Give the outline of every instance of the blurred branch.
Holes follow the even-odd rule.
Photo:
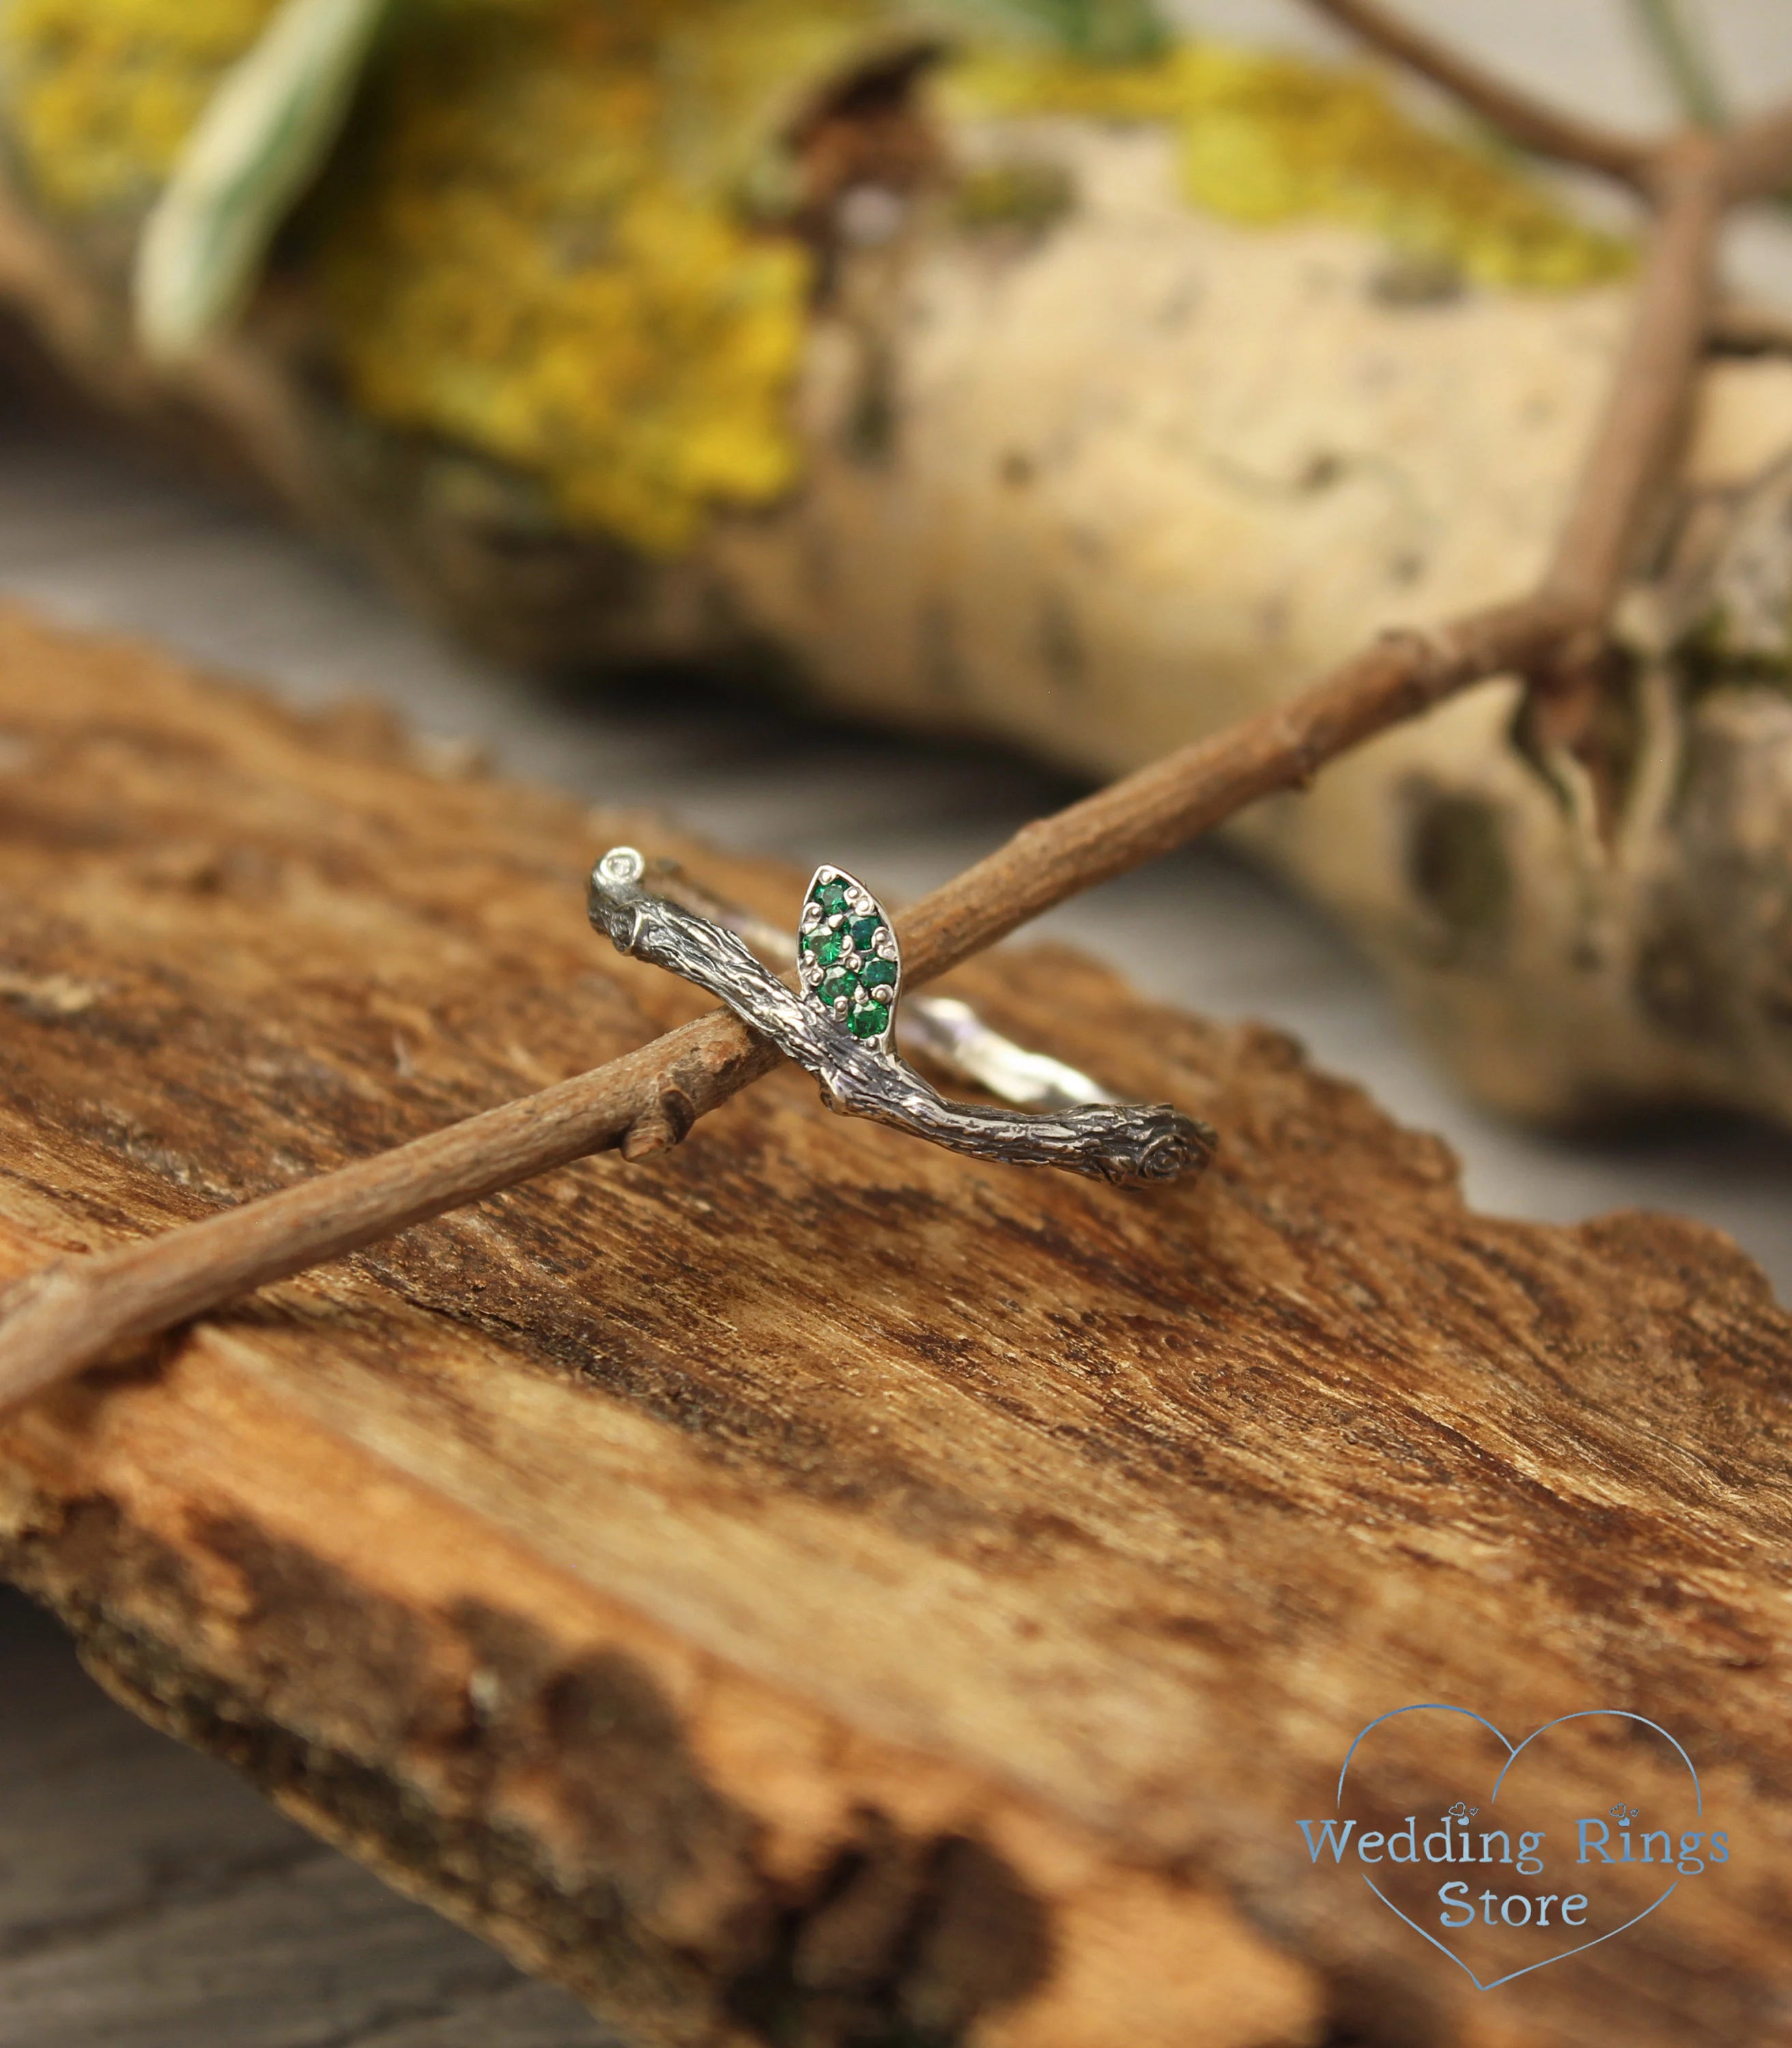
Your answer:
[[[1712,314],[1717,281],[1716,260],[1723,211],[1724,157],[1717,144],[1695,130],[1665,145],[1650,161],[1650,180],[1658,206],[1639,287],[1631,335],[1618,363],[1608,405],[1544,585],[1559,592],[1595,623],[1602,626],[1626,570],[1638,523],[1676,452]]]
[[[1610,130],[1550,107],[1381,6],[1377,0],[1308,0],[1316,11],[1347,28],[1367,44],[1427,79],[1521,147],[1593,169],[1639,190],[1644,184],[1653,153],[1650,142]]]
[[[1730,130],[1724,140],[1724,197],[1732,204],[1773,197],[1792,184],[1792,105],[1771,111]]]
[[[1532,592],[1437,628],[1387,633],[1317,685],[1025,828],[1006,845],[914,906],[902,921],[905,972],[912,985],[944,972],[1053,906],[1183,844],[1266,794],[1302,786],[1326,763],[1467,687],[1501,673],[1531,678],[1550,743],[1573,748],[1591,723],[1597,653],[1641,523],[1677,456],[1713,312],[1716,243],[1726,202],[1778,181],[1792,153],[1792,109],[1720,141],[1697,130],[1645,146],[1542,111],[1361,0],[1313,0],[1537,148],[1603,169],[1647,195],[1655,209],[1631,326],[1605,409],[1546,574]],[[678,1142],[696,1119],[771,1069],[777,1057],[731,1014],[720,1011],[599,1069],[374,1158],[139,1244],[59,1264],[20,1283],[0,1323],[0,1404],[17,1401],[126,1343],[150,1336],[242,1294],[585,1155],[612,1147],[637,1160]]]

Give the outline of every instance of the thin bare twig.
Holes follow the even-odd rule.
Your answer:
[[[1724,139],[1724,198],[1729,204],[1772,198],[1792,186],[1792,105],[1768,112],[1729,130]]]
[[[1722,217],[1723,153],[1712,140],[1696,130],[1675,139],[1659,152],[1650,169],[1660,206],[1639,288],[1631,332],[1615,373],[1610,396],[1544,584],[1596,623],[1602,623],[1626,572],[1639,519],[1676,452],[1709,328],[1716,291],[1717,242]]]
[[[1472,684],[1502,673],[1548,677],[1600,634],[1650,498],[1677,453],[1714,294],[1714,249],[1724,201],[1792,142],[1792,111],[1720,145],[1697,132],[1643,150],[1544,115],[1358,0],[1313,0],[1439,80],[1523,140],[1608,170],[1648,192],[1657,204],[1627,349],[1549,568],[1536,591],[1433,630],[1389,633],[1305,693],[1180,751],[1041,820],[913,907],[902,920],[906,977],[912,986],[944,972],[1056,904],[1173,849],[1272,791],[1303,785],[1325,763]],[[614,1146],[636,1159],[678,1142],[695,1121],[776,1065],[776,1056],[730,1014],[718,1012],[599,1069],[378,1156],[143,1243],[56,1266],[20,1284],[0,1325],[0,1406],[16,1402],[114,1349],[215,1308],[226,1301],[577,1158]]]
[[[1366,43],[1423,76],[1480,116],[1507,139],[1522,148],[1600,172],[1639,191],[1645,190],[1655,151],[1653,145],[1557,111],[1536,99],[1379,4],[1379,0],[1308,0],[1313,10],[1346,27]]]

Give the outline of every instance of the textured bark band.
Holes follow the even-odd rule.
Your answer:
[[[631,847],[609,851],[592,870],[588,902],[592,922],[624,952],[670,970],[715,995],[787,1057],[816,1076],[828,1106],[844,1113],[866,1116],[964,1154],[1022,1165],[1055,1166],[1127,1186],[1179,1178],[1201,1170],[1216,1142],[1212,1129],[1171,1106],[1092,1103],[1038,1112],[947,1100],[905,1063],[891,1044],[902,968],[893,927],[882,907],[857,879],[830,866],[818,869],[805,899],[798,939],[799,990],[793,990],[765,967],[735,932],[642,887],[643,857]]]

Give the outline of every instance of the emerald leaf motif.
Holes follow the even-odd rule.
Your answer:
[[[831,866],[818,868],[803,904],[798,933],[797,959],[804,997],[852,1036],[880,1049],[887,1049],[900,977],[898,951],[893,929],[880,904],[854,877]]]

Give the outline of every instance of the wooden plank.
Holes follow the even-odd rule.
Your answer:
[[[1785,1380],[1792,1329],[1756,1271],[1712,1232],[1639,1215],[1561,1230],[1467,1212],[1446,1150],[1305,1065],[1286,1039],[1157,1009],[1076,956],[1041,948],[982,963],[959,982],[999,1022],[1133,1094],[1176,1098],[1222,1128],[1225,1152],[1207,1183],[1143,1196],[972,1164],[828,1116],[802,1076],[776,1075],[650,1166],[591,1162],[282,1289],[41,1405],[0,1437],[6,1568],[63,1611],[105,1681],[148,1717],[236,1763],[293,1814],[582,1996],[630,2038],[663,2042],[973,2039],[1014,2048],[1405,2038],[1658,2042],[1759,2039],[1787,1996],[1786,1592]],[[580,876],[612,836],[673,846],[652,820],[601,818],[520,785],[431,777],[378,719],[305,723],[147,655],[47,633],[14,617],[1,625],[0,1244],[6,1270],[198,1214],[616,1053],[697,1007],[681,985],[601,950],[581,924]],[[1691,1891],[1662,1940],[1616,1941],[1484,1999],[1391,1916],[1352,1907],[1306,1857],[1294,1821],[1323,1810],[1350,1736],[1375,1714],[1417,1699],[1453,1699],[1525,1729],[1576,1708],[1628,1706],[1670,1727],[1750,1836],[1750,1879]],[[788,917],[801,877],[696,852],[708,879]],[[1446,1797],[1448,1760],[1423,1747],[1370,1775],[1390,1801]],[[1559,1761],[1558,1789],[1592,1798],[1610,1760],[1593,1747]]]

